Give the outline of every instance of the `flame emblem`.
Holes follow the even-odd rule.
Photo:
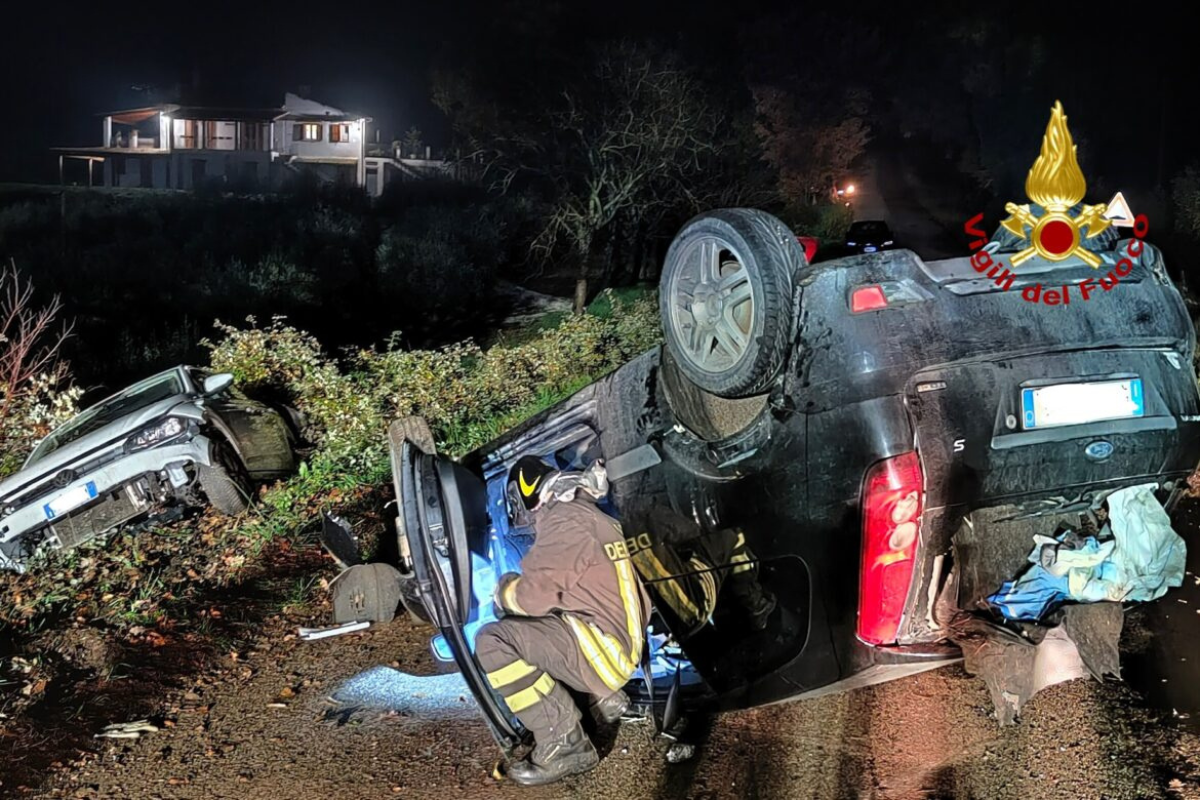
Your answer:
[[[1004,228],[1022,239],[1029,241],[1031,245],[1012,256],[1011,263],[1016,266],[1036,255],[1055,262],[1076,256],[1094,268],[1099,267],[1102,259],[1082,245],[1083,241],[1094,237],[1108,228],[1111,223],[1104,215],[1107,205],[1084,206],[1074,218],[1068,211],[1083,200],[1086,190],[1086,181],[1077,161],[1076,148],[1067,125],[1067,119],[1060,101],[1056,101],[1042,142],[1040,154],[1029,172],[1025,185],[1027,196],[1046,211],[1040,216],[1033,214],[1029,204],[1006,203],[1006,210],[1010,216],[1001,223]]]

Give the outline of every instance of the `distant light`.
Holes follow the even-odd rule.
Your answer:
[[[856,189],[855,185],[851,184],[846,187],[846,193],[851,195],[855,193]]]

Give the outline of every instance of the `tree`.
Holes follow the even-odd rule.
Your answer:
[[[408,157],[417,158],[421,157],[424,144],[422,131],[414,125],[404,135],[403,143],[404,151],[407,153]]]
[[[488,172],[501,192],[517,184],[535,183],[549,196],[551,209],[531,248],[544,259],[564,255],[578,266],[574,308],[582,312],[593,281],[605,281],[612,266],[605,250],[611,249],[614,223],[621,221],[633,227],[666,205],[676,205],[694,196],[691,180],[700,172],[706,157],[720,148],[721,115],[707,102],[700,83],[670,55],[654,53],[639,45],[623,43],[599,49],[582,75],[561,89],[550,108],[531,117],[528,123],[491,139]]]
[[[799,101],[795,95],[776,87],[759,87],[754,92],[757,116],[756,131],[762,143],[763,158],[778,171],[779,191],[784,200],[793,206],[808,205],[825,196],[833,184],[845,176],[854,161],[862,155],[869,140],[869,128],[861,117],[850,114],[830,119],[814,119],[814,112]]]
[[[57,295],[45,307],[35,308],[33,304],[33,284],[23,278],[12,263],[0,273],[0,391],[4,392],[0,404],[0,426],[6,421],[14,406],[35,390],[38,378],[46,378],[55,384],[68,374],[67,365],[58,360],[63,342],[70,336],[71,329],[69,325],[56,332],[52,330],[63,304]]]

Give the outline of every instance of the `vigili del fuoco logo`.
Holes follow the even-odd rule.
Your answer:
[[[1004,291],[1011,290],[1017,276],[1012,270],[1035,257],[1051,262],[1062,262],[1073,258],[1099,271],[1106,260],[1092,248],[1100,244],[1099,236],[1111,227],[1133,227],[1134,238],[1130,239],[1122,257],[1103,275],[1078,282],[1045,287],[1040,283],[1024,286],[1020,292],[1024,300],[1049,305],[1069,305],[1074,297],[1085,302],[1099,291],[1109,291],[1133,270],[1133,260],[1141,254],[1148,225],[1147,216],[1139,214],[1133,220],[1127,203],[1119,191],[1108,204],[1082,205],[1086,190],[1086,181],[1077,161],[1076,152],[1061,102],[1055,102],[1039,153],[1026,179],[1026,193],[1031,204],[1007,203],[1005,209],[1009,215],[1000,226],[1024,245],[1009,256],[1010,268],[1000,261],[996,247],[989,247],[989,238],[979,226],[983,219],[982,212],[964,224],[965,233],[976,238],[970,243],[973,269],[993,280]]]

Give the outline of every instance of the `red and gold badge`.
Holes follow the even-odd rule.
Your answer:
[[[1054,263],[1076,256],[1094,268],[1100,267],[1101,259],[1083,244],[1107,229],[1112,221],[1105,216],[1107,205],[1084,205],[1074,218],[1067,212],[1084,198],[1087,183],[1076,159],[1076,147],[1072,140],[1061,102],[1056,102],[1042,142],[1041,151],[1026,179],[1026,192],[1029,199],[1045,210],[1040,216],[1031,211],[1030,204],[1019,205],[1009,202],[1004,209],[1011,215],[1001,223],[1003,228],[1031,244],[1012,256],[1011,263],[1016,266],[1036,255]]]

